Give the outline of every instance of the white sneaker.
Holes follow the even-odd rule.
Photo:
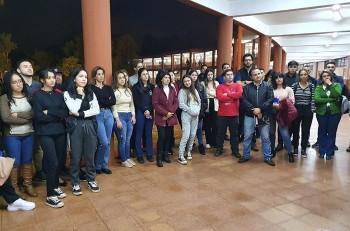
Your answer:
[[[190,152],[188,152],[187,155],[187,160],[192,160],[192,157]]]
[[[178,162],[183,165],[186,165],[187,163],[186,159],[182,156],[178,158]]]
[[[136,163],[131,159],[127,159],[127,160],[131,165],[136,166]]]
[[[64,203],[63,202],[59,200],[57,196],[50,196],[52,197],[47,197],[46,201],[46,205],[47,205],[54,208],[60,208],[64,206]]]
[[[59,188],[55,188],[57,189],[54,189],[55,194],[58,198],[62,199],[66,197],[67,195]]]
[[[131,168],[134,166],[126,160],[127,161],[122,162],[122,164],[124,167]]]
[[[210,144],[206,144],[206,148],[209,149],[211,147]]]
[[[35,203],[23,200],[24,199],[19,198],[14,202],[8,205],[7,209],[8,211],[12,211],[25,210],[26,211],[34,209],[36,207]]]
[[[83,193],[79,185],[73,185],[72,187],[72,191],[73,195],[78,196],[83,194]]]

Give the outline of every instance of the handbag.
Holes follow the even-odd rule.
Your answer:
[[[2,186],[6,181],[10,175],[11,170],[12,170],[15,159],[14,158],[4,157],[0,157],[0,186]]]

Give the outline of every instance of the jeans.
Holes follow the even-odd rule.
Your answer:
[[[119,118],[122,124],[122,129],[117,128],[116,123],[115,123],[113,128],[115,133],[116,133],[118,141],[118,150],[119,154],[121,157],[123,162],[130,158],[130,141],[133,130],[132,120],[132,116],[131,112],[126,112],[128,113],[118,113]]]
[[[289,130],[288,126],[284,127],[281,127],[279,123],[277,121],[278,125],[278,130],[287,149],[288,153],[291,153],[292,151],[290,133],[289,135]],[[270,129],[269,134],[271,147],[271,151],[275,149],[276,129],[276,115],[272,115],[269,117],[270,121]]]
[[[217,112],[213,109],[209,108],[209,112],[207,113],[205,113],[205,125],[204,127],[206,140],[206,144],[208,144],[212,146],[216,146],[217,128]],[[226,134],[226,131],[225,132]]]
[[[54,189],[59,187],[59,180],[60,166],[62,166],[62,157],[66,151],[66,133],[61,134],[44,136],[40,136],[40,143],[43,150],[43,157],[45,165],[46,180],[47,196],[49,197],[55,195]]]
[[[15,158],[14,167],[18,167],[21,165],[26,164],[30,164],[32,161],[33,152],[34,140],[34,134],[30,134],[32,135],[22,136],[3,136],[5,148],[8,157]]]
[[[254,134],[255,128],[255,119],[256,118],[252,117],[245,116],[244,121],[244,139],[243,144],[244,148],[243,155],[246,159],[250,159],[250,154],[252,139]],[[260,126],[258,127],[261,137],[262,145],[262,149],[265,161],[271,159],[271,151],[269,135],[269,124],[266,125]]]
[[[94,158],[97,147],[98,140],[97,137],[97,132],[94,127],[92,120],[88,119],[78,119],[77,124],[74,129],[72,133],[70,133],[71,157],[70,166],[70,173],[72,185],[79,185],[80,181],[79,176],[82,156],[84,156],[86,173],[86,177],[89,182],[95,181],[96,171],[94,162]]]
[[[148,119],[145,117],[143,112],[137,109],[136,114],[136,134],[135,138],[136,154],[138,157],[142,157],[143,153],[143,151],[141,145],[141,139],[143,139],[143,132],[145,132],[146,138],[145,136],[146,146],[146,156],[148,157],[152,157],[153,151],[152,131],[153,125],[153,119]]]
[[[188,143],[188,151],[190,152],[192,149],[194,140],[196,135],[198,123],[198,116],[192,116],[186,112],[184,110],[181,115],[182,127],[182,137],[179,146],[179,157],[184,156],[184,154],[186,147],[187,141]]]
[[[198,143],[199,145],[203,145],[203,131],[202,127],[203,123],[203,120],[199,120],[198,123],[196,135],[197,135]]]
[[[110,153],[110,142],[114,121],[114,119],[111,110],[104,110],[99,113],[96,117],[97,122],[98,124],[97,135],[99,143],[98,146],[96,153],[95,160],[95,165],[96,169],[100,170],[102,167],[102,169],[106,169],[108,168],[108,164]]]
[[[329,157],[334,155],[334,150],[336,135],[337,130],[339,122],[340,122],[341,114],[337,114],[331,115],[331,113],[329,109],[327,109],[325,115],[316,115],[319,125],[318,131],[319,151],[320,156],[324,156],[325,154]]]
[[[302,150],[306,150],[308,141],[310,134],[310,130],[313,118],[313,113],[310,108],[303,107],[303,108],[298,109],[298,116],[294,122],[293,120],[293,124],[292,126],[294,127],[293,132],[293,145],[296,149],[299,145],[299,140],[300,126],[301,124],[301,148]]]
[[[238,153],[238,134],[239,116],[218,116],[217,119],[217,124],[218,130],[217,134],[216,139],[217,148],[223,148],[224,140],[227,129],[227,127],[229,127],[230,135],[230,141],[231,149],[233,153]]]

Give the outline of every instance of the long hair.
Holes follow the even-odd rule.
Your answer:
[[[29,103],[29,95],[25,85],[25,82],[22,76],[16,71],[10,71],[5,74],[3,81],[2,95],[6,94],[8,99],[8,104],[10,107],[11,103],[15,104],[15,100],[14,100],[12,88],[11,86],[12,76],[15,75],[19,76],[20,80],[21,80],[23,85],[22,93],[27,99]]]
[[[280,72],[276,72],[272,77],[272,78],[271,82],[274,90],[278,89],[277,88],[276,78],[277,80],[277,78],[281,78],[283,79],[282,88],[285,89],[286,87],[284,74]]]
[[[143,84],[141,78],[142,73],[143,71],[147,71],[148,74],[148,70],[145,68],[140,68],[138,71],[138,83],[142,85]],[[151,84],[150,83],[150,76],[148,76],[147,85]]]
[[[119,88],[123,87],[125,88],[125,92],[126,96],[128,93],[130,97],[132,94],[129,88],[127,79],[126,78],[125,74],[123,70],[119,70],[115,72],[113,76],[112,83],[112,87],[114,91],[117,91],[121,93],[122,95],[122,93],[119,89]],[[118,75],[121,74],[122,74],[125,79],[125,83],[124,86],[121,86],[118,82]]]
[[[84,68],[80,67],[77,67],[69,74],[68,81],[67,91],[69,94],[71,98],[76,99],[78,94],[76,88],[77,88],[76,85],[75,81],[74,81],[76,77],[81,71],[85,71],[87,74],[87,72]],[[89,84],[87,84],[84,88],[85,96],[89,98],[87,99],[90,101],[92,101],[93,97],[93,92]]]
[[[96,77],[98,71],[101,70],[103,71],[103,74],[105,74],[105,72],[104,68],[100,67],[101,66],[97,66],[92,69],[91,78],[91,84],[95,85],[96,83],[95,77]],[[105,83],[105,78],[104,81]]]
[[[182,77],[182,90],[183,88],[186,92],[187,98],[187,105],[189,105],[191,100],[191,96],[193,98],[195,102],[199,103],[200,101],[199,97],[197,96],[195,87],[191,78],[190,75],[187,74]],[[186,87],[183,82],[185,78],[189,78],[191,80],[191,84],[190,87]]]
[[[213,78],[212,80],[214,89],[216,89],[214,74],[214,71],[212,69],[208,68],[207,68],[204,74],[204,84],[207,89],[208,87],[208,82],[209,84],[208,76],[209,72],[213,73]]]

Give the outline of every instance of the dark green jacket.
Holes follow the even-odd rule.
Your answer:
[[[333,84],[329,86],[330,94],[330,96],[327,96],[326,92],[327,91],[323,89],[323,85],[318,85],[315,90],[315,96],[316,114],[319,115],[325,115],[327,106],[327,103],[330,103],[330,107],[331,113],[332,115],[341,113],[341,102],[342,98],[341,97],[342,89],[339,83],[333,83]]]

